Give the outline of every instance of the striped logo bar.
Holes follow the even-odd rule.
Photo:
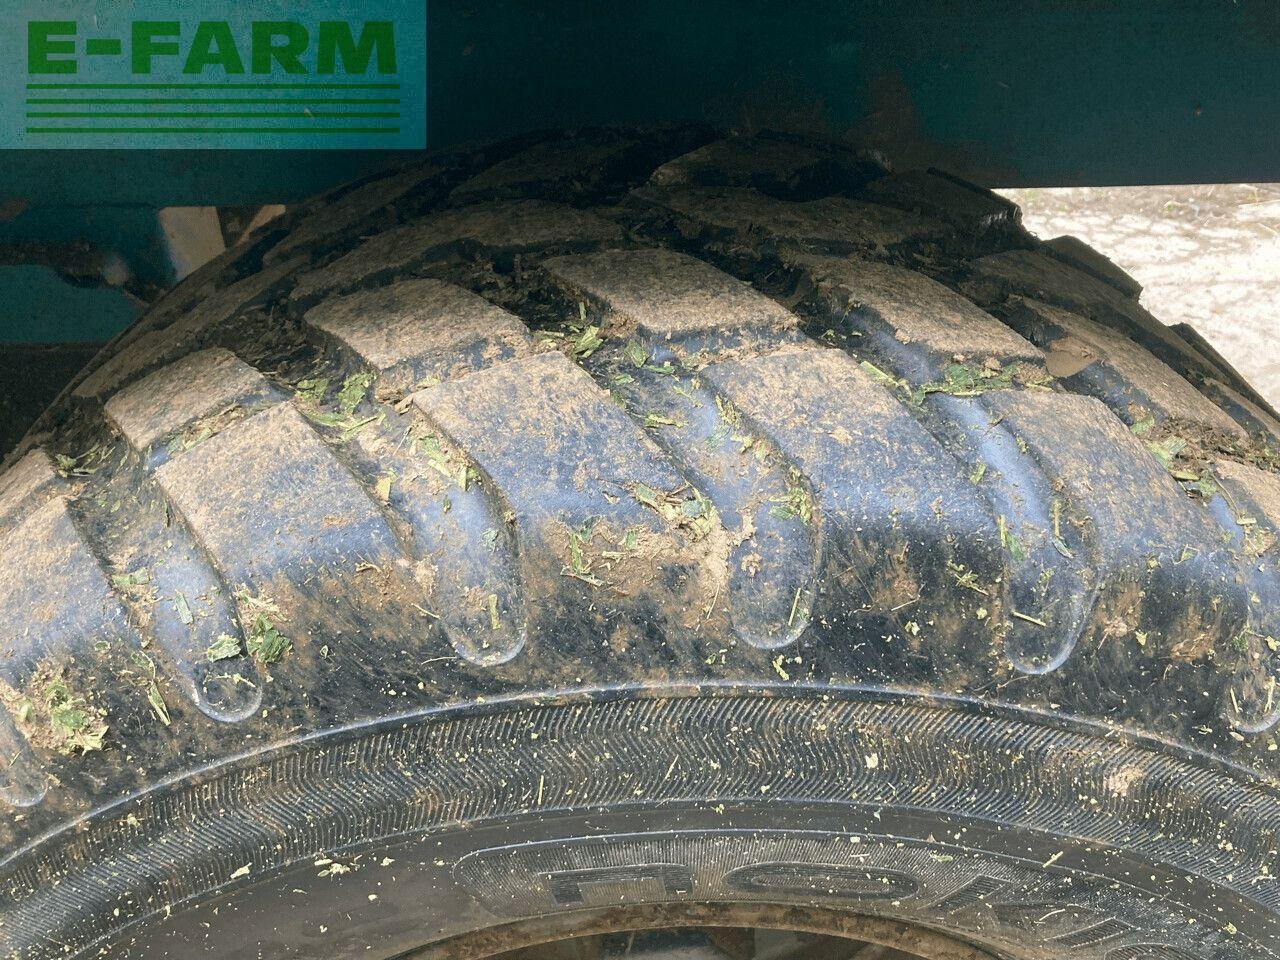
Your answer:
[[[282,0],[204,0],[197,5],[178,0],[101,3],[90,0],[16,0],[0,17],[0,31],[22,46],[0,66],[5,99],[0,131],[0,148],[171,149],[422,148],[425,144],[425,0],[309,0],[304,4]]]

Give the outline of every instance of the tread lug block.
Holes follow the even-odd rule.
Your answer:
[[[887,173],[879,163],[840,146],[797,141],[771,136],[725,138],[702,146],[657,167],[650,180],[658,187],[671,188],[686,186],[741,187],[789,200],[806,200],[823,196],[851,194],[871,180]]]
[[[952,673],[964,655],[983,657],[1004,604],[1000,585],[1008,580],[995,520],[965,478],[965,472],[908,413],[906,409],[841,351],[783,351],[763,357],[714,365],[703,371],[713,388],[796,467],[812,491],[829,592],[819,597],[812,617],[828,630],[853,629],[853,658],[896,675],[901,670],[912,676]],[[982,585],[986,595],[965,588],[958,576]]]
[[[1048,371],[1073,391],[1091,394],[1106,403],[1130,427],[1149,416],[1160,422],[1172,418],[1191,421],[1211,430],[1219,430],[1232,437],[1243,437],[1244,431],[1235,421],[1148,350],[1117,330],[1052,305],[1014,296],[1005,307],[1010,324],[1046,351]]]
[[[586,634],[591,647],[600,644],[643,665],[670,665],[674,658],[705,659],[702,649],[678,650],[670,645],[682,635],[701,645],[696,635],[714,630],[722,612],[714,605],[725,576],[725,537],[712,508],[602,389],[562,354],[553,352],[513,361],[416,393],[413,401],[431,423],[477,467],[508,504],[519,549],[525,594],[530,598],[530,636],[565,637],[562,649],[539,649],[538,658],[575,657],[569,638]],[[655,649],[654,635],[665,637],[667,649]]]
[[[122,603],[143,650],[158,646],[167,678],[207,716],[218,721],[242,720],[254,711],[262,698],[254,663],[229,651],[228,642],[243,654],[243,640],[230,594],[184,526],[173,517],[170,506],[136,457],[122,456],[116,461],[112,478],[77,497],[70,515],[80,535],[106,569],[117,601]],[[235,393],[232,386],[245,388],[238,396],[255,395],[263,382],[257,372],[245,367],[253,377],[244,377],[240,362],[223,350],[196,353],[156,373],[155,394],[167,400],[167,408],[153,409],[125,390],[116,413],[124,432],[139,443],[137,453],[145,459],[154,441],[185,421],[188,414],[221,407]],[[203,441],[211,432],[207,428],[187,433],[188,442]],[[91,461],[98,465],[114,457],[104,453]],[[151,670],[154,662],[148,653],[142,669]],[[215,659],[210,653],[219,647],[224,653]],[[178,414],[169,422],[164,418],[175,410]]]
[[[521,254],[586,250],[623,239],[621,227],[590,212],[539,200],[515,200],[479,203],[423,217],[374,236],[329,264],[300,276],[293,290],[292,299],[300,308],[310,307],[329,294],[349,293],[359,287],[397,277],[431,262],[481,255],[505,260]]]
[[[520,568],[520,554],[510,508],[492,482],[413,408],[383,428],[359,432],[350,451],[351,460],[367,487],[379,492],[393,523],[398,524],[421,581],[431,584],[432,605],[423,614],[437,620],[457,654],[470,665],[491,666],[516,658],[528,640],[528,609]]]
[[[59,493],[58,478],[48,452],[43,448],[37,447],[28,451],[15,463],[0,475],[0,527],[7,526],[18,519],[22,514],[31,512]]]
[[[769,443],[750,434],[732,408],[718,401],[699,376],[654,374],[641,370],[613,389],[633,411],[644,411],[654,440],[681,465],[697,488],[709,498],[728,534],[728,604],[735,635],[754,648],[772,650],[783,648],[798,640],[811,625],[819,573],[820,545],[812,514],[812,492],[802,476]]]
[[[921,404],[920,418],[953,443],[948,450],[965,461],[969,480],[991,504],[1010,550],[1011,566],[1007,585],[1014,615],[1004,625],[1004,649],[1011,663],[1022,672],[1040,673],[1055,669],[1068,654],[1084,618],[1087,597],[1077,584],[1080,572],[1064,543],[1049,536],[1052,517],[1048,485],[1019,457],[1012,438],[992,424],[980,400],[971,397],[998,382],[1012,387],[1046,380],[1043,354],[1015,332],[953,291],[914,270],[868,261],[790,253],[781,258],[787,266],[799,270],[814,287],[821,315],[838,331],[856,335],[857,350],[885,358],[887,365],[917,388],[911,402]],[[994,479],[996,473],[1006,480],[1020,479],[1019,495],[1010,496],[1008,484]],[[987,469],[994,468],[992,481],[982,483]],[[883,379],[890,375],[876,367],[872,372]]]
[[[1010,295],[1017,294],[1082,314],[1096,320],[1105,320],[1109,307],[1128,300],[1109,284],[1067,264],[1043,251],[1017,249],[983,256],[968,263],[966,290],[981,304],[997,304]]]
[[[264,305],[288,288],[300,261],[296,259],[276,264],[236,282],[199,302],[186,314],[168,326],[145,334],[107,360],[76,386],[74,396],[86,400],[105,398],[125,384],[196,347],[220,326],[246,312]]]
[[[163,656],[170,681],[206,716],[221,723],[244,720],[256,711],[262,700],[262,680],[247,647],[248,635],[240,623],[232,589],[222,578],[153,478],[142,457],[122,458],[111,481],[77,502],[81,527],[103,557],[115,592],[124,604],[148,651],[157,647]]]
[[[873,181],[865,188],[864,197],[948,223],[962,231],[976,233],[997,229],[1020,230],[1021,212],[1017,205],[990,191],[936,170],[895,173]]]
[[[168,458],[170,452],[197,445],[235,420],[283,400],[283,395],[267,383],[260,373],[225,349],[214,347],[187,355],[121,390],[105,404],[106,415],[133,448],[154,466]]]
[[[996,305],[1015,294],[1083,315],[1146,348],[1222,408],[1251,433],[1262,433],[1271,443],[1280,440],[1280,423],[1250,389],[1247,396],[1224,381],[1220,364],[1113,287],[1042,252],[1020,250],[986,256],[969,263],[969,278],[962,286],[965,293],[984,305]]]
[[[858,336],[857,346],[890,358],[899,372],[917,384],[941,379],[961,356],[975,368],[974,376],[987,372],[986,362],[1029,364],[1038,371],[1045,364],[1043,352],[967,299],[923,274],[899,266],[852,258],[821,257],[787,252],[781,259],[788,266],[800,270],[813,285],[825,312]]]
[[[668,250],[646,249],[638,250],[614,250],[548,260],[543,267],[570,297],[586,302],[613,319],[611,330],[616,336],[632,331],[657,363],[682,359],[703,351],[710,352],[741,346],[774,346],[789,339],[794,341],[795,316],[750,286],[696,258]]]
[[[74,396],[82,400],[100,400],[139,374],[158,366],[163,362],[154,358],[161,356],[171,359],[177,355],[179,343],[176,338],[167,335],[164,329],[148,330],[134,338],[118,352],[112,354],[91,370],[73,389]]]
[[[940,392],[924,399],[920,417],[946,442],[949,452],[967,464],[969,481],[989,503],[997,518],[998,534],[1010,560],[1008,586],[1011,608],[1003,626],[1005,656],[1020,672],[1047,675],[1066,663],[1087,623],[1093,599],[1092,574],[1087,559],[1090,531],[1063,522],[1062,502],[1055,487],[1055,477],[1024,451],[1017,437],[987,405],[987,396],[999,396],[1002,407],[1020,407],[1030,392],[1010,389],[978,397],[959,397]]]
[[[601,312],[611,341],[634,334],[612,366],[591,365],[592,372],[643,419],[653,439],[689,472],[690,480],[709,497],[729,535],[728,596],[731,620],[738,637],[755,648],[776,649],[792,643],[809,627],[817,569],[817,541],[808,516],[810,495],[804,483],[778,454],[748,435],[681,360],[698,364],[726,349],[771,349],[788,342],[807,347],[811,342],[795,333],[796,318],[762,293],[695,258],[664,250],[610,251],[548,261],[546,271],[573,296]]]
[[[1108,283],[1041,250],[1013,250],[989,255],[969,262],[967,266],[968,278],[962,285],[964,292],[986,306],[998,304],[1010,295],[1019,295],[1080,314],[1098,323],[1115,328],[1136,341],[1183,375],[1213,375],[1215,367],[1209,359],[1201,355],[1133,300]]]
[[[1224,681],[1215,659],[1248,622],[1248,593],[1211,517],[1192,501],[1137,438],[1099,402],[1091,398],[1043,392],[995,392],[985,398],[992,413],[1053,479],[1061,500],[1059,526],[1076,528],[1092,574],[1092,613],[1073,652],[1059,674],[1072,696],[1106,704],[1116,714],[1151,708],[1152,699],[1129,705],[1128,697],[1135,684],[1167,688],[1168,696],[1200,705],[1205,683],[1219,688]]]
[[[395,224],[397,220],[395,206],[410,196],[423,193],[432,194],[428,181],[442,180],[443,168],[429,165],[415,165],[409,169],[398,171],[352,189],[336,200],[302,217],[282,240],[264,255],[265,263],[277,262],[306,251],[309,256],[315,256],[357,235],[368,236]],[[444,186],[442,181],[434,192],[443,196]]]
[[[4,796],[17,805],[35,802],[46,773],[72,791],[87,778],[98,782],[128,775],[99,760],[110,741],[122,736],[131,738],[140,755],[149,755],[155,738],[167,739],[168,730],[150,716],[145,692],[137,687],[141,663],[154,672],[155,666],[99,562],[74,521],[66,500],[59,496],[36,509],[0,539],[6,562],[0,581],[0,689],[0,742],[17,767],[4,781]],[[141,729],[119,712],[121,687],[128,698],[138,693],[136,702],[145,718]],[[165,674],[158,676],[158,690],[167,687]]]
[[[532,352],[534,342],[526,326],[516,317],[463,288],[434,279],[413,279],[328,300],[306,312],[303,323],[321,339],[334,343],[347,356],[378,376],[377,389],[380,396],[402,395],[424,380],[443,380]]]
[[[827,252],[844,253],[892,248],[911,241],[939,238],[951,232],[947,225],[904,211],[843,197],[829,197],[803,202],[789,202],[744,188],[692,187],[668,190],[649,187],[635,191],[634,197],[673,214],[682,233],[688,236],[704,235],[713,240],[747,241],[758,247],[761,236],[771,245],[783,240],[820,246]]]
[[[3,537],[6,565],[0,580],[0,637],[10,655],[0,660],[0,677],[15,687],[21,687],[23,675],[31,673],[43,657],[60,657],[77,652],[77,646],[91,647],[95,639],[138,639],[95,556],[76,528],[65,499],[56,497],[30,513]],[[40,616],[34,619],[29,612],[38,611]]]
[[[261,674],[247,650],[249,632],[240,624],[231,590],[218,577],[191,536],[175,522],[166,529],[164,507],[136,511],[139,527],[127,565],[113,577],[142,634],[155,642],[167,659],[172,679],[201,712],[215,721],[229,722],[245,720],[259,708],[263,695]]]
[[[4,703],[0,703],[0,800],[12,807],[29,807],[38,804],[45,797],[48,787],[48,777],[36,758],[26,738],[19,731],[12,717]],[[26,710],[22,703],[16,709]]]
[[[348,649],[394,644],[397,652],[435,630],[423,627],[424,588],[402,560],[396,537],[372,497],[288,402],[242,420],[155,469],[156,480],[239,603],[242,627],[251,650],[256,638],[274,642],[272,627],[293,645],[275,669],[300,669],[299,660],[312,664],[325,657],[325,647],[340,642]]]
[[[1214,465],[1214,474],[1223,489],[1211,502],[1216,516],[1231,538],[1231,549],[1250,572],[1250,614],[1248,626],[1233,639],[1233,649],[1224,655],[1226,662],[1234,662],[1234,681],[1225,692],[1220,705],[1222,715],[1234,730],[1250,736],[1271,731],[1280,719],[1280,591],[1280,566],[1276,565],[1280,549],[1280,475],[1245,464],[1222,459]]]
[[[1041,245],[1042,250],[1069,265],[1111,285],[1128,297],[1137,300],[1142,290],[1142,285],[1110,259],[1074,236],[1064,235],[1045,241]]]

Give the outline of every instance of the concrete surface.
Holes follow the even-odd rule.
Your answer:
[[[1027,229],[1044,239],[1064,234],[1074,235],[1108,256],[1143,285],[1142,304],[1167,325],[1185,321],[1195,328],[1275,406],[1280,408],[1280,183],[1262,184],[1095,188],[1013,189],[999,191],[1022,206]]]

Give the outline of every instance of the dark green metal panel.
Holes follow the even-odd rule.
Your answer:
[[[632,0],[628,2],[529,0],[431,0],[428,9],[428,145],[438,147],[541,127],[696,118],[750,125],[816,127],[1004,185],[1280,180],[1280,3],[1275,0],[1166,0],[1156,3],[979,0],[906,4],[821,0]],[[0,196],[40,203],[219,204],[292,201],[387,160],[379,153],[202,151],[87,152],[7,152],[1,156]]]
[[[96,205],[88,206],[33,207],[12,208],[0,217],[0,263],[58,263],[64,259],[76,260],[78,250],[86,253],[85,260],[101,260],[114,257],[126,263],[132,280],[153,287],[170,286],[176,279],[155,208],[142,206]],[[81,273],[97,273],[92,263],[85,263]],[[20,257],[14,251],[24,251]]]
[[[77,286],[69,283],[46,265],[0,265],[0,346],[10,343],[103,342],[130,324],[140,313],[140,303],[118,288],[99,286]]]

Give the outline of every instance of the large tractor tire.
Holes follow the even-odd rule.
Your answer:
[[[1280,654],[1280,423],[1235,372],[1143,311],[1134,281],[1077,241],[1036,241],[1006,200],[938,172],[896,172],[833,144],[677,127],[545,135],[431,158],[345,187],[291,212],[192,275],[90,364],[11,456],[0,486],[0,950],[6,958],[599,957],[661,953],[647,929],[680,928],[680,956],[1077,960],[1264,960],[1280,953],[1277,658]]]

